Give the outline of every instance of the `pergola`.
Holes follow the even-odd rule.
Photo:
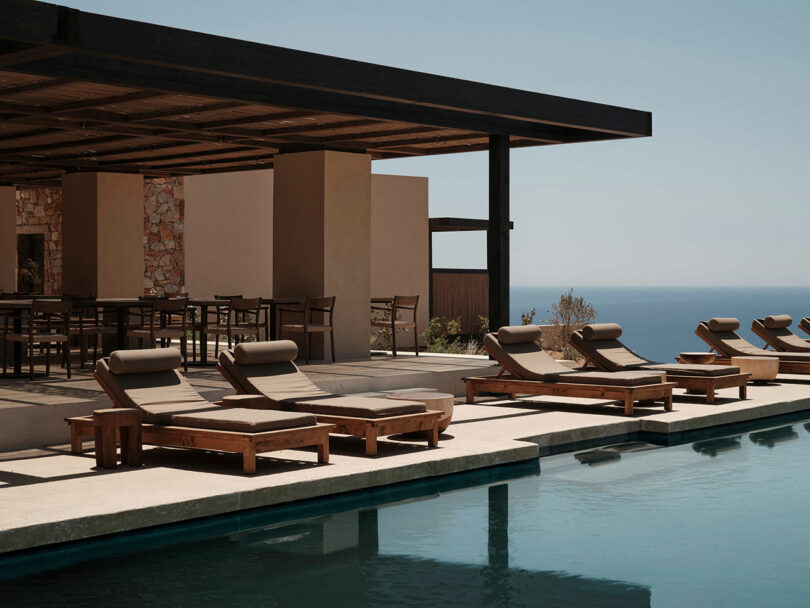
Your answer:
[[[651,136],[651,113],[507,88],[92,14],[31,0],[4,0],[0,41],[0,184],[30,187],[60,184],[62,174],[82,172],[138,173],[147,176],[174,176],[270,168],[278,154],[317,150],[363,153],[377,159],[489,150],[488,266],[490,274],[490,321],[493,328],[509,323],[509,148]]]

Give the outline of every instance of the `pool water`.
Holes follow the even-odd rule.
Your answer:
[[[540,473],[500,483],[402,498],[388,492],[378,504],[323,513],[317,517],[279,521],[273,517],[231,518],[228,529],[215,537],[81,563],[0,583],[0,606],[337,606],[558,606],[619,607],[810,606],[810,422],[802,421],[665,449],[644,443],[629,443],[540,459]]]

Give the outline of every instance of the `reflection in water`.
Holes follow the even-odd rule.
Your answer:
[[[508,607],[515,606],[650,607],[651,593],[648,587],[613,580],[591,579],[565,573],[510,568],[508,552],[508,484],[489,487],[488,564],[478,565],[401,555],[381,555],[377,508],[368,508],[237,532],[216,539],[133,554],[124,557],[71,567],[0,584],[0,596],[9,592],[19,607],[51,605],[138,607],[158,603],[165,606],[261,606],[400,607],[411,606]]]
[[[741,434],[733,437],[723,437],[696,442],[692,444],[693,450],[700,454],[707,455],[713,458],[722,453],[732,451],[741,448]]]
[[[619,452],[607,449],[601,448],[574,454],[575,459],[582,464],[587,465],[591,467],[603,465],[619,461],[621,460],[621,455]]]
[[[810,423],[806,423],[803,425],[805,429],[806,430],[809,432],[810,432]]]
[[[764,431],[750,433],[749,437],[752,442],[759,445],[764,445],[769,448],[773,448],[778,444],[797,439],[800,436],[794,430],[792,425],[781,427]]]

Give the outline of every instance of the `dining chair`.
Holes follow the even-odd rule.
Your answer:
[[[156,348],[159,340],[161,347],[169,347],[173,338],[179,339],[184,363],[184,371],[188,372],[187,345],[187,332],[189,328],[188,299],[184,298],[169,299],[165,298],[157,298],[151,301],[151,307],[147,308],[148,322],[148,328],[145,322],[143,328],[127,330],[127,337],[139,339],[139,348],[143,348],[144,341],[148,341],[149,348]]]
[[[218,322],[205,328],[207,332],[216,336],[215,349],[215,357],[218,357],[220,336],[226,335],[229,349],[233,348],[234,342],[239,343],[246,336],[254,335],[257,342],[260,338],[261,326],[260,318],[262,307],[262,301],[261,297],[245,299],[238,295],[230,298],[224,311],[225,323]],[[222,313],[217,311],[217,319],[219,320]]]
[[[318,333],[322,334],[329,333],[330,337],[331,353],[332,362],[335,362],[335,353],[333,323],[333,316],[336,296],[322,297],[306,297],[303,307],[291,308],[279,308],[279,328],[281,335],[285,332],[302,334],[305,352],[305,361],[309,364],[311,349],[311,339],[313,334]],[[302,323],[284,323],[285,313],[289,319],[290,315],[302,315]],[[323,317],[318,319],[313,313],[317,313]]]
[[[70,301],[43,299],[37,299],[33,301],[25,323],[19,332],[8,331],[3,334],[3,351],[7,351],[8,342],[18,342],[27,344],[30,380],[34,380],[34,352],[35,346],[45,345],[45,354],[46,376],[50,375],[50,354],[51,344],[55,343],[61,347],[61,352],[67,372],[67,379],[71,378],[69,339],[69,329],[71,305]],[[3,375],[7,374],[7,357],[3,359]]]
[[[394,296],[390,306],[371,306],[372,310],[382,311],[387,314],[390,313],[390,318],[385,318],[380,320],[372,319],[371,322],[372,327],[376,327],[388,329],[391,333],[392,345],[392,353],[395,358],[397,355],[397,331],[412,329],[414,334],[414,348],[416,356],[419,356],[418,341],[418,335],[416,318],[419,295],[413,296]],[[408,311],[412,313],[412,320],[401,320],[401,311]]]

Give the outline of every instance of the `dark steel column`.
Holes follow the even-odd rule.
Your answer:
[[[487,234],[487,263],[489,275],[489,326],[491,331],[495,331],[500,327],[509,324],[509,155],[509,135],[489,135],[489,228]]]
[[[428,226],[429,246],[429,297],[428,301],[429,319],[433,318],[433,293],[434,289],[433,282],[433,231]]]

